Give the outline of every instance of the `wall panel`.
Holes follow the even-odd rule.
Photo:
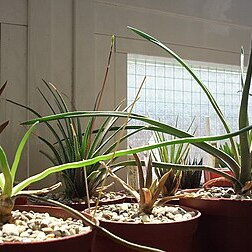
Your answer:
[[[25,104],[27,104],[27,92],[28,94],[27,85],[27,27],[5,24],[1,24],[1,37],[0,41],[1,45],[0,58],[0,80],[1,86],[7,79],[8,84],[4,92],[4,97],[17,101],[21,101]],[[1,100],[0,117],[0,122],[7,120],[9,120],[9,125],[1,136],[1,144],[9,155],[10,161],[12,162],[16,148],[26,129],[18,124],[27,119],[27,115],[26,111],[17,109],[16,105],[8,104]],[[18,174],[24,178],[27,174],[27,149],[25,149],[21,162],[21,169]]]
[[[0,0],[0,23],[4,23],[20,25],[27,25],[27,17],[28,5],[27,1],[29,0]]]

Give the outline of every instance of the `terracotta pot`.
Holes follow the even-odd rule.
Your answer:
[[[180,204],[184,206],[191,207],[200,211],[202,215],[199,221],[199,226],[197,232],[197,242],[198,246],[195,251],[200,252],[230,252],[251,251],[251,242],[250,244],[251,234],[248,228],[252,226],[251,212],[252,214],[252,200],[246,200],[216,199],[217,198],[209,199],[195,199],[180,199]]]
[[[205,183],[209,181],[210,180],[222,177],[220,175],[212,172],[206,171],[204,171],[204,177]],[[229,181],[223,181],[217,185],[215,186],[231,187],[234,185]],[[231,171],[227,168],[219,168],[218,170],[222,171],[230,175],[233,175],[232,171]]]
[[[85,233],[66,237],[53,240],[38,242],[14,242],[16,243],[8,242],[0,243],[0,251],[7,252],[46,252],[50,251],[55,252],[62,252],[66,251],[67,252],[72,251],[79,252],[77,251],[86,252],[91,252],[91,247],[93,240],[93,231],[91,230]],[[60,208],[48,206],[44,206],[26,205],[22,206],[15,206],[15,209],[19,209],[21,211],[29,211],[31,210],[35,212],[46,212],[53,216],[62,218],[73,217],[69,213],[64,210]],[[91,216],[85,213],[84,213],[86,217],[91,218]]]
[[[27,203],[28,202],[26,197],[18,197],[17,199],[16,197],[15,204],[16,205],[26,205]]]
[[[100,225],[118,236],[135,243],[162,249],[169,252],[194,252],[193,246],[194,236],[196,232],[199,216],[200,218],[200,213],[198,212],[197,216],[190,220],[178,222],[164,223],[159,224],[155,223],[147,223],[149,224],[137,223],[139,224],[133,223],[113,222],[107,221],[99,221]],[[93,252],[111,252],[109,251],[131,252],[136,251],[115,243],[103,236],[96,234],[95,240],[93,248]],[[190,208],[183,207],[186,211],[196,211]]]

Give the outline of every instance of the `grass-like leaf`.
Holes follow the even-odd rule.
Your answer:
[[[178,129],[169,125],[149,118],[145,116],[132,113],[130,115],[126,112],[122,112],[108,111],[105,112],[101,111],[92,112],[86,111],[78,111],[76,112],[72,112],[54,115],[47,116],[42,118],[38,118],[24,122],[23,124],[31,124],[38,120],[40,122],[45,122],[53,120],[56,120],[68,117],[90,117],[94,116],[103,117],[111,116],[116,117],[114,116],[125,118],[129,118],[144,122],[150,125],[155,127],[156,131],[164,132],[164,133],[173,135],[177,137],[184,138],[188,137],[189,138],[194,138],[194,136],[184,131]],[[240,167],[238,163],[232,158],[225,153],[202,140],[203,141],[197,141],[193,142],[194,145],[220,159],[235,173],[236,177],[238,177],[240,172]],[[230,138],[234,136],[233,134],[230,133],[225,135],[224,139]],[[242,129],[245,131],[250,130],[250,125],[248,128]],[[237,131],[234,135],[239,135],[241,131]],[[207,141],[212,141],[207,137],[203,138]]]
[[[7,195],[9,197],[11,196],[13,183],[10,169],[8,161],[5,153],[2,147],[0,145],[0,160],[1,168],[3,176],[3,180],[1,184],[2,190],[4,195]]]
[[[230,128],[221,110],[216,101],[209,90],[197,76],[193,71],[189,65],[178,55],[160,41],[146,33],[135,28],[128,26],[128,28],[143,38],[155,44],[156,45],[161,48],[169,54],[186,69],[189,73],[199,85],[206,95],[213,108],[217,114],[223,125],[227,133],[231,132]],[[236,157],[236,161],[238,158],[238,151],[235,144],[233,139],[231,137],[230,142]]]
[[[11,174],[12,180],[14,183],[16,173],[19,163],[23,150],[24,147],[30,135],[34,129],[38,122],[35,122],[29,129],[25,134],[20,143],[17,149],[14,159],[11,169]]]

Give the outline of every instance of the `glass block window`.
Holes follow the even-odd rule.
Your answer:
[[[133,110],[136,113],[146,115],[152,118],[169,124],[174,126],[176,124],[180,129],[187,130],[194,118],[192,130],[196,129],[196,135],[204,135],[209,134],[209,130],[206,122],[210,121],[210,134],[221,134],[225,132],[223,126],[204,93],[198,84],[182,66],[172,59],[166,58],[156,58],[147,56],[128,54],[128,61],[127,100],[130,105],[134,100],[136,93],[146,75],[146,80],[140,94],[140,98],[137,102]],[[229,123],[232,130],[238,129],[238,117],[241,94],[240,74],[238,66],[222,65],[210,63],[191,61],[187,62],[197,75],[209,89],[217,102]],[[152,137],[151,132],[143,132],[132,137],[129,141],[130,146],[138,146],[144,144],[148,144]],[[137,124],[135,121],[130,124]],[[252,104],[250,103],[250,109]]]

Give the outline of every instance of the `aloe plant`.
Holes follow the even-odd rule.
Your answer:
[[[182,175],[180,183],[180,188],[183,189],[192,189],[199,188],[200,186],[201,178],[202,174],[202,170],[198,170],[192,171],[188,170],[184,170],[183,172],[182,170]],[[199,166],[203,164],[203,158],[199,159],[195,158],[192,159],[192,161],[189,157],[187,161],[186,160],[186,165],[190,166],[193,165]]]
[[[152,150],[152,155],[155,161],[159,161],[165,163],[184,164],[186,161],[188,157],[190,149],[190,145],[188,144],[178,144],[180,145],[175,145],[165,146],[158,148],[156,152]],[[180,185],[183,172],[183,171],[170,168],[170,172],[168,177],[162,189],[162,194],[164,197],[167,196],[175,195]],[[156,143],[165,141],[166,139],[165,134],[161,132],[154,132],[154,138]],[[160,179],[167,171],[167,169],[165,168],[155,167],[155,172],[156,176]],[[193,121],[190,126],[187,131],[191,128]],[[176,123],[175,127],[177,125],[177,121]],[[175,137],[172,138],[175,139]]]
[[[183,197],[186,195],[173,196],[169,196],[160,198],[160,194],[167,180],[172,172],[172,169],[170,169],[163,174],[160,178],[153,179],[153,167],[152,158],[150,154],[147,156],[145,161],[141,161],[137,154],[133,154],[138,170],[138,175],[139,191],[133,188],[112,172],[108,166],[104,165],[109,171],[112,177],[119,181],[126,190],[136,199],[139,206],[139,211],[147,214],[151,214],[153,207],[162,205],[171,200],[179,197]],[[147,174],[144,177],[144,171]]]

